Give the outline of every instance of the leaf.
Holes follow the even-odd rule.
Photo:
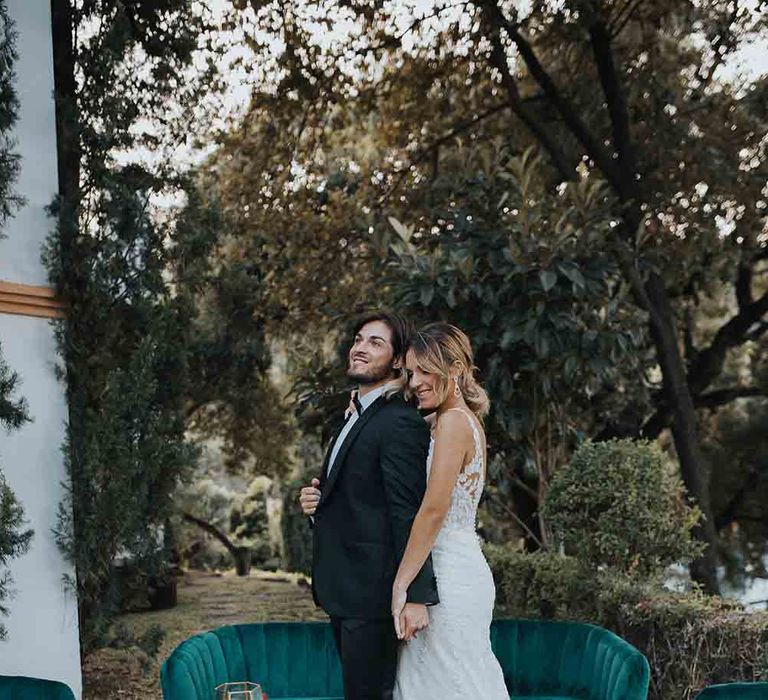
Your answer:
[[[390,216],[388,220],[390,224],[401,238],[401,239],[407,243],[409,242],[412,236],[414,231],[413,226],[406,226],[396,219]]]
[[[573,284],[582,289],[585,287],[585,280],[581,272],[577,268],[568,266],[563,265],[557,267]]]
[[[421,287],[420,294],[420,302],[424,307],[428,307],[431,303],[434,297],[434,287],[430,285]]]
[[[554,271],[550,270],[543,270],[539,272],[539,277],[543,288],[545,292],[547,292],[554,287],[557,281],[557,275]]]

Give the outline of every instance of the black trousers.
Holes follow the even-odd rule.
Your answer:
[[[345,700],[392,700],[397,664],[399,641],[396,636],[392,619],[355,619],[330,617],[333,631],[342,666]]]

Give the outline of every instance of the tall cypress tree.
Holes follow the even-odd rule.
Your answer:
[[[7,568],[10,559],[24,554],[27,550],[34,531],[25,527],[23,509],[4,478],[0,462],[0,615],[7,615],[8,611],[4,603],[11,594],[12,578]],[[2,356],[2,349],[0,345],[0,424],[7,430],[17,429],[29,419],[25,400],[14,396],[18,386],[19,376],[9,368]],[[7,630],[0,621],[0,641],[7,637]]]
[[[189,319],[194,310],[187,297],[176,292],[169,273],[178,255],[206,256],[215,231],[201,222],[194,204],[188,206],[183,226],[177,226],[174,215],[161,216],[153,202],[160,194],[192,187],[163,162],[156,169],[119,160],[116,154],[149,145],[151,136],[137,128],[142,120],[157,114],[169,93],[179,95],[183,72],[187,70],[203,27],[187,2],[125,3],[110,0],[82,5],[56,0],[52,4],[58,140],[59,196],[51,208],[58,222],[43,255],[51,280],[68,305],[68,318],[57,323],[56,331],[62,362],[59,372],[66,381],[69,416],[64,456],[70,483],[59,512],[58,542],[75,566],[82,653],[86,653],[104,643],[124,593],[115,565],[116,556],[128,554],[137,568],[141,584],[168,573],[165,528],[172,512],[172,493],[186,471],[194,465],[196,449],[185,440],[185,402],[188,391]],[[101,31],[83,38],[82,28],[98,21]]]
[[[15,77],[13,66],[17,58],[16,47],[16,34],[13,23],[8,14],[4,0],[0,0],[0,239],[5,238],[2,228],[22,200],[14,191],[13,187],[19,168],[19,157],[15,152],[15,145],[10,133],[17,119],[19,107],[14,85]],[[8,613],[4,603],[11,593],[12,578],[7,568],[10,559],[21,555],[27,551],[34,532],[24,526],[24,511],[4,477],[0,462],[0,616]],[[8,431],[20,428],[29,418],[25,400],[16,396],[19,380],[18,374],[12,371],[3,358],[0,344],[0,424]],[[0,640],[6,639],[7,629],[0,622]]]

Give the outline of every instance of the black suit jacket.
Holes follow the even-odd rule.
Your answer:
[[[341,446],[330,475],[325,478],[334,440],[328,448],[320,478],[322,495],[316,511],[313,529],[313,553],[312,584],[315,602],[331,616],[365,619],[385,618],[391,615],[392,584],[407,543],[412,523],[426,491],[426,463],[429,445],[429,428],[417,411],[406,403],[401,396],[379,397],[358,419]],[[430,557],[408,590],[408,602],[438,604],[437,589]]]

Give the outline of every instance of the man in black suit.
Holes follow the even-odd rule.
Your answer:
[[[311,517],[313,532],[312,588],[315,602],[329,614],[342,664],[346,700],[382,700],[392,698],[397,662],[398,643],[391,616],[392,584],[426,488],[426,465],[429,443],[429,428],[418,412],[403,399],[401,392],[405,385],[403,369],[408,332],[407,324],[399,315],[372,312],[356,322],[347,375],[359,384],[354,409],[331,441],[320,476],[301,492],[300,500],[304,513]],[[428,625],[426,606],[439,602],[430,558],[408,590],[407,602],[401,621],[407,639]]]

